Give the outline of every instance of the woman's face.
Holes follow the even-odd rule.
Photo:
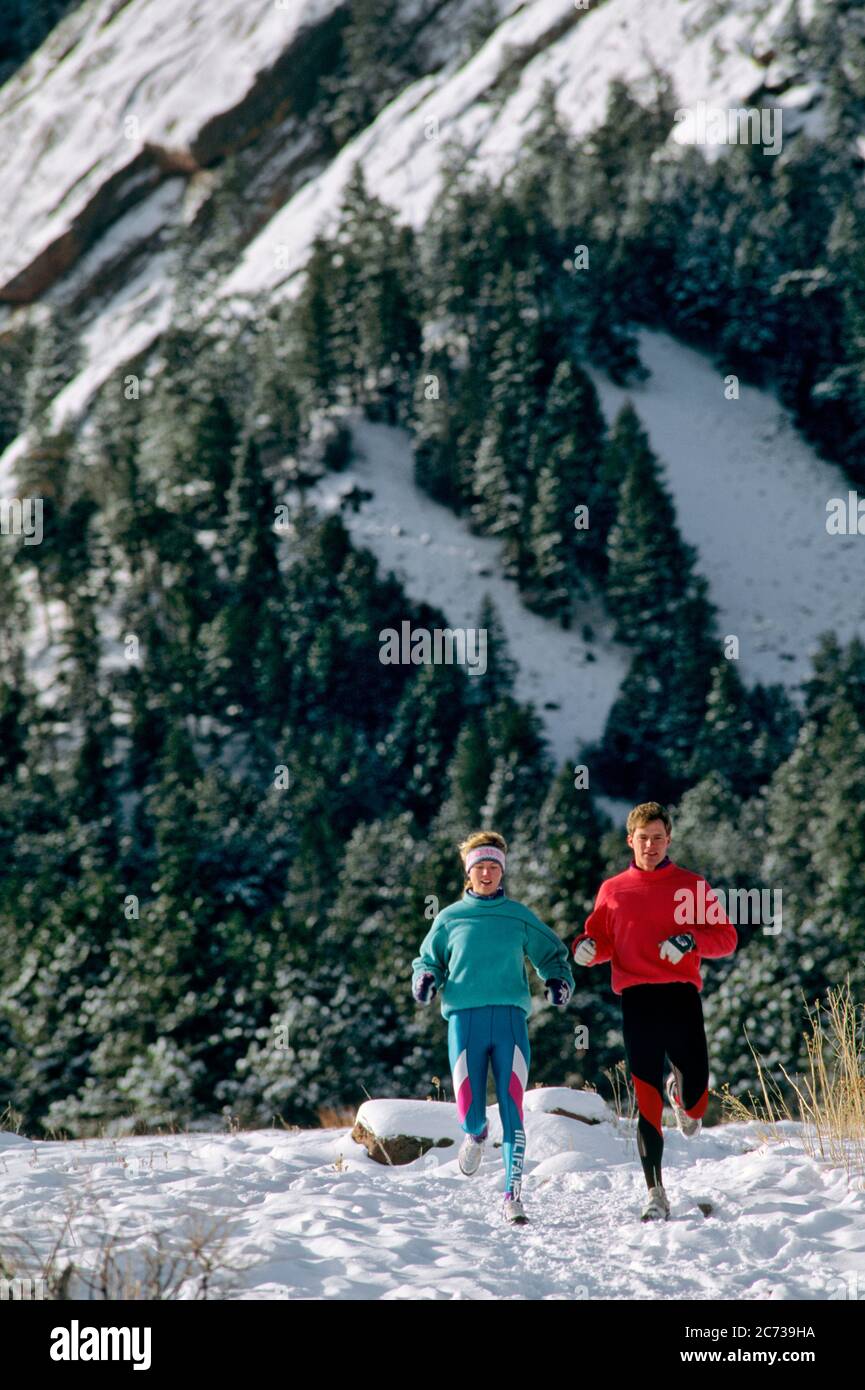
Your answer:
[[[468,871],[468,876],[472,887],[475,892],[485,895],[495,893],[501,881],[503,872],[501,866],[493,861],[484,860],[473,865]]]

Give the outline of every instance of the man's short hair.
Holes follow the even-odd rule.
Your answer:
[[[628,834],[632,834],[635,829],[646,825],[653,820],[660,819],[663,823],[669,836],[672,832],[672,821],[669,813],[666,808],[656,801],[639,804],[631,810],[627,818],[626,826]]]

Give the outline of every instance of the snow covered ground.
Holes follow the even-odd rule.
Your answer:
[[[44,1256],[59,1240],[58,1257],[87,1268],[109,1231],[116,1233],[118,1255],[141,1260],[156,1231],[181,1244],[191,1224],[217,1220],[226,1234],[225,1259],[240,1269],[221,1294],[234,1299],[433,1299],[844,1300],[865,1294],[865,1191],[850,1183],[843,1172],[806,1156],[797,1124],[784,1124],[780,1142],[766,1142],[755,1124],[723,1124],[686,1141],[674,1128],[665,1131],[665,1184],[673,1207],[670,1222],[645,1225],[638,1220],[646,1196],[631,1123],[613,1115],[596,1125],[544,1112],[544,1090],[529,1090],[524,1100],[527,1143],[523,1196],[530,1225],[506,1227],[500,1214],[503,1173],[500,1150],[488,1145],[479,1173],[469,1179],[459,1173],[455,1148],[434,1149],[405,1167],[379,1165],[342,1129],[198,1134],[42,1143],[0,1132],[0,1252],[24,1237]],[[457,1141],[455,1106],[435,1103]],[[501,1136],[496,1106],[489,1106],[491,1143]],[[39,1276],[33,1258],[18,1273]]]

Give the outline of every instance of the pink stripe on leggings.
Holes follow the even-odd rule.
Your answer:
[[[472,1098],[472,1092],[470,1082],[467,1076],[460,1086],[457,1095],[456,1101],[459,1118],[461,1122],[465,1119],[470,1107]]]
[[[521,1120],[523,1117],[523,1087],[519,1077],[516,1073],[512,1071],[508,1087],[508,1091],[515,1103]]]

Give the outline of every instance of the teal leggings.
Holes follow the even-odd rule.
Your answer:
[[[505,1192],[519,1198],[525,1149],[525,1132],[523,1126],[523,1100],[530,1060],[530,1051],[525,1013],[520,1007],[507,1005],[488,1005],[455,1011],[448,1019],[448,1049],[457,1109],[462,1128],[468,1133],[479,1134],[486,1129],[486,1093],[488,1065],[491,1060],[503,1132],[503,1158],[505,1169]]]

